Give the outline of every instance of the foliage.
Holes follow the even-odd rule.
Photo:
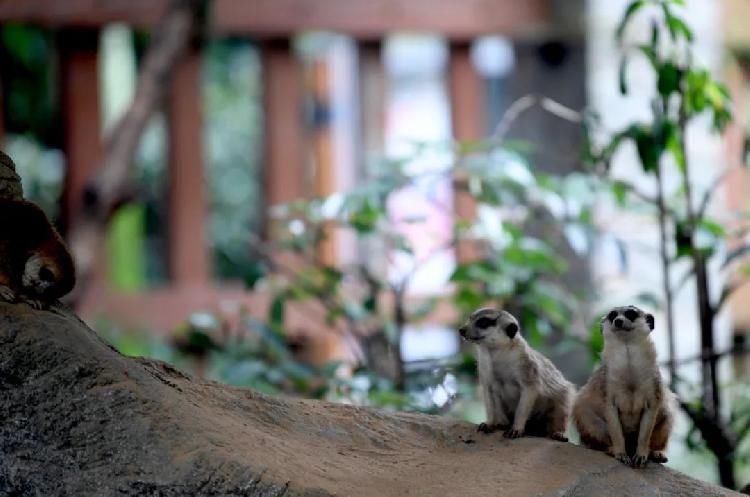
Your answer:
[[[4,23],[0,28],[0,63],[3,67],[2,101],[5,108],[4,116],[6,129],[12,133],[20,133],[38,138],[40,142],[48,146],[57,146],[60,140],[57,128],[59,115],[57,95],[51,82],[54,78],[57,65],[49,63],[54,57],[54,38],[53,34],[40,28],[12,23]]]
[[[427,144],[416,147],[414,156],[384,164],[380,174],[353,191],[283,206],[278,213],[280,239],[273,248],[258,246],[260,253],[266,255],[267,263],[261,270],[253,271],[248,281],[250,288],[260,283],[275,291],[274,307],[279,314],[287,302],[312,300],[321,303],[326,311],[325,321],[366,344],[364,338],[383,333],[390,343],[397,364],[401,364],[398,347],[403,329],[407,324],[420,322],[431,314],[439,301],[446,302],[461,316],[484,304],[512,307],[519,316],[530,340],[538,346],[554,330],[564,329],[577,301],[556,281],[567,265],[556,249],[569,233],[583,239],[585,251],[590,237],[590,208],[580,190],[588,191],[593,186],[580,174],[557,178],[533,173],[519,154],[490,141],[474,145],[472,153],[460,155],[455,166],[431,172],[414,172],[413,163],[434,151]],[[404,224],[429,229],[427,218],[419,216],[405,217],[390,208],[393,198],[406,188],[449,180],[458,191],[466,191],[476,200],[479,216],[475,222],[458,222],[454,233],[427,254],[418,254],[414,241],[402,232]],[[449,282],[456,289],[444,296],[420,299],[409,297],[408,288],[417,270],[442,251],[469,242],[478,248],[478,255],[471,260],[457,263]],[[318,257],[318,248],[334,230],[351,232],[362,242],[378,246],[378,257],[364,257],[343,267],[330,265]],[[528,233],[527,227],[545,217],[552,218],[552,227],[559,232],[543,240]],[[411,268],[396,277],[382,270],[381,263],[408,260]],[[293,268],[276,263],[273,256],[282,251],[293,254],[297,261]],[[392,378],[400,388],[402,371],[395,371]],[[279,316],[269,316],[269,322],[282,321]],[[377,359],[369,358],[373,368],[378,369]]]
[[[152,330],[123,329],[111,322],[101,321],[96,324],[97,330],[124,355],[149,357],[170,362],[198,374],[226,384],[248,387],[267,394],[284,394],[395,410],[416,411],[436,414],[445,413],[472,418],[476,417],[466,399],[476,398],[473,355],[462,356],[462,361],[449,369],[438,367],[412,375],[407,391],[399,391],[390,380],[361,367],[350,369],[337,361],[317,367],[303,361],[296,356],[286,336],[270,328],[266,323],[245,316],[236,328],[230,329],[214,315],[201,313],[195,315],[171,335],[165,336]],[[434,395],[439,389],[443,395]],[[463,404],[457,403],[460,396]]]
[[[210,194],[210,238],[214,253],[214,264],[216,275],[220,278],[242,279],[245,275],[243,269],[252,266],[252,255],[247,249],[249,242],[249,234],[257,231],[260,224],[261,201],[259,167],[262,149],[261,145],[260,64],[257,51],[247,43],[235,40],[223,40],[209,42],[204,48],[203,87],[205,113],[204,139],[206,146],[207,171],[206,179]]]

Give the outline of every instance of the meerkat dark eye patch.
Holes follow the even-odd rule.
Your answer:
[[[636,310],[630,309],[629,309],[624,312],[625,317],[631,321],[635,321],[639,316],[639,314]]]
[[[511,323],[506,326],[505,330],[506,334],[509,338],[513,338],[517,333],[519,329],[518,325],[515,323]]]
[[[647,314],[645,317],[647,324],[651,330],[653,330],[655,326],[655,323],[654,316],[650,314]]]
[[[49,282],[53,282],[55,278],[54,274],[50,269],[46,267],[42,267],[39,272],[39,277],[42,281]]]
[[[611,310],[605,318],[611,322],[613,322],[615,318],[616,318],[618,313],[617,312],[613,310],[612,312]]]
[[[476,327],[482,329],[486,329],[494,326],[498,323],[496,317],[495,319],[487,317],[482,317],[478,319],[477,319],[475,323]]]

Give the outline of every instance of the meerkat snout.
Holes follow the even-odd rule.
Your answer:
[[[465,339],[468,330],[466,326],[464,325],[465,326],[461,326],[458,331],[460,336]]]

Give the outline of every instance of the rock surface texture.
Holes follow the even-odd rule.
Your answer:
[[[472,425],[439,417],[392,413],[315,401],[270,397],[247,390],[197,380],[165,364],[148,360],[127,358],[117,353],[74,315],[60,308],[35,312],[25,305],[0,304],[0,496],[112,496],[137,495],[160,496],[463,496],[718,496],[739,495],[654,464],[644,470],[632,470],[604,455],[569,444],[531,438],[504,440],[501,434],[479,435]]]
[[[23,199],[23,190],[20,177],[17,173],[15,164],[11,158],[0,150],[0,198],[11,199]]]

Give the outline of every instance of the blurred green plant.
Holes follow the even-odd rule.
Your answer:
[[[262,112],[261,99],[260,66],[258,51],[246,41],[226,39],[213,41],[205,44],[202,71],[205,112],[204,140],[206,145],[206,180],[210,195],[210,239],[214,254],[214,265],[216,276],[221,279],[244,279],[246,268],[253,266],[252,253],[248,250],[250,234],[259,230],[262,195],[260,190],[261,124]]]
[[[292,301],[315,300],[326,310],[325,321],[360,343],[364,351],[366,365],[393,379],[398,390],[404,387],[404,363],[400,356],[401,337],[405,326],[428,317],[440,301],[447,301],[461,316],[484,304],[514,308],[532,343],[539,344],[555,328],[562,329],[569,321],[576,300],[554,280],[565,270],[566,262],[555,251],[556,236],[552,235],[545,241],[527,234],[527,226],[538,219],[540,212],[551,214],[553,204],[561,226],[577,226],[585,237],[589,232],[587,206],[570,207],[571,201],[562,193],[572,182],[585,183],[581,176],[555,178],[534,174],[521,156],[494,143],[476,144],[478,150],[461,156],[454,167],[427,175],[441,176],[472,195],[483,214],[473,223],[459,223],[450,239],[431,254],[417,258],[413,244],[401,231],[403,224],[426,226],[423,218],[406,219],[388,209],[393,197],[404,189],[426,179],[422,173],[410,174],[413,157],[389,163],[379,175],[353,191],[283,206],[277,212],[280,237],[271,247],[256,240],[256,251],[265,258],[265,264],[252,274],[247,286],[253,288],[262,280],[266,288],[272,288],[275,296],[270,323],[282,326],[284,305]],[[417,269],[442,250],[454,248],[460,242],[471,242],[480,249],[475,260],[459,263],[450,279],[456,290],[445,297],[407,298],[408,287]],[[344,267],[327,264],[318,257],[317,250],[334,229],[350,231],[360,240],[378,245],[378,257],[365,257]],[[381,265],[398,257],[409,259],[413,268],[395,280]],[[389,358],[373,357],[371,344],[377,340],[385,342]],[[286,251],[296,257],[294,266],[284,266],[275,255]],[[416,154],[426,153],[423,145]],[[388,363],[390,370],[381,367]]]

